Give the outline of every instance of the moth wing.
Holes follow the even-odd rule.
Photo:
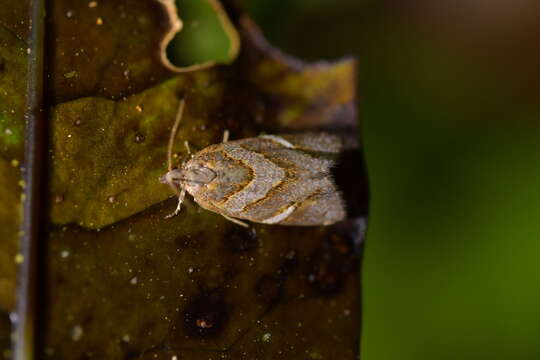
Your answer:
[[[345,207],[340,194],[332,178],[330,170],[334,162],[328,155],[336,155],[341,147],[341,143],[338,137],[323,133],[314,134],[276,135],[264,135],[257,138],[238,140],[237,143],[244,148],[262,155],[266,161],[284,170],[285,176],[282,181],[272,187],[264,197],[255,201],[247,203],[241,212],[234,215],[254,221],[273,224],[277,223],[291,225],[327,225],[342,220],[345,216]]]
[[[344,202],[340,193],[332,181],[325,190],[314,194],[303,201],[297,204],[294,210],[290,215],[280,222],[280,224],[287,225],[307,226],[312,225],[330,225],[343,220],[346,218],[346,212]]]
[[[290,134],[281,135],[282,138],[290,143],[297,149],[306,151],[321,152],[336,154],[341,151],[343,147],[343,140],[338,136],[323,132],[318,133],[312,133]]]

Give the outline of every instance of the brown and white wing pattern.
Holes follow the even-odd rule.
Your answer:
[[[343,201],[329,171],[335,162],[330,158],[339,152],[342,143],[338,137],[323,133],[288,135],[264,135],[215,145],[210,149],[201,151],[211,157],[218,157],[227,161],[222,161],[217,165],[230,164],[213,169],[217,175],[213,183],[209,184],[206,191],[193,194],[196,201],[203,207],[229,216],[267,224],[300,225],[329,225],[344,219],[346,215]],[[241,185],[232,186],[230,178],[242,178]]]

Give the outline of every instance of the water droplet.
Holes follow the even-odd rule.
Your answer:
[[[140,143],[144,142],[145,138],[146,137],[142,134],[138,133],[135,136],[135,141],[136,143]]]
[[[269,333],[265,333],[261,338],[262,341],[266,343],[270,342],[271,338],[271,334]]]
[[[23,254],[19,253],[15,255],[14,260],[16,264],[22,264],[24,260],[24,258]]]
[[[13,323],[17,323],[19,319],[18,313],[14,312],[10,312],[9,315],[10,321]]]

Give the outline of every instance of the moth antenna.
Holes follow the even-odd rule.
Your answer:
[[[169,139],[168,150],[168,171],[172,171],[172,151],[174,143],[178,130],[181,119],[182,118],[185,105],[185,100],[183,97],[180,101],[178,109],[176,116],[175,122],[171,131],[171,134]]]

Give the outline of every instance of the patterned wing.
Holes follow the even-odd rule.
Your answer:
[[[237,192],[223,204],[223,209],[231,216],[269,224],[306,225],[328,225],[346,218],[344,203],[329,171],[335,162],[326,155],[334,155],[339,152],[341,145],[338,137],[323,133],[285,135],[281,136],[269,135],[229,142],[223,147],[228,155],[251,167],[255,174],[261,169],[265,169],[259,177],[255,176],[250,185]]]

